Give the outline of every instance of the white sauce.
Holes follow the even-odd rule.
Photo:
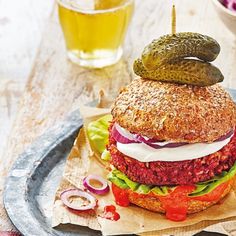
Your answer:
[[[186,144],[186,145],[174,148],[167,148],[156,149],[151,147],[144,143],[134,143],[124,144],[117,142],[117,148],[120,152],[141,162],[164,161],[176,161],[191,160],[206,156],[213,153],[218,151],[224,147],[225,145],[229,143],[231,138],[232,138],[233,134],[230,137],[222,141],[215,142],[208,144],[209,143],[204,143]]]

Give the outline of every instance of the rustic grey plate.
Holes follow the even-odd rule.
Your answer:
[[[49,131],[45,134],[37,139],[30,148],[25,151],[17,160],[14,164],[10,172],[5,185],[4,194],[4,204],[9,217],[17,229],[25,236],[47,236],[51,235],[56,236],[76,236],[74,235],[86,236],[101,235],[101,232],[92,230],[86,227],[75,227],[69,226],[67,231],[63,226],[63,230],[58,228],[54,230],[51,226],[52,206],[55,193],[60,181],[66,159],[79,130],[82,126],[82,120],[79,111],[75,111],[61,124]],[[236,90],[229,90],[229,91],[236,102]]]
[[[64,165],[67,157],[80,128],[82,127],[82,120],[79,111],[77,110],[70,115],[65,121],[42,136],[37,139],[30,148],[25,151],[17,160],[14,164],[6,182],[4,193],[4,204],[8,215],[15,227],[25,236],[35,236],[64,235],[73,236],[78,235],[85,236],[96,235],[101,235],[100,231],[95,231],[85,227],[68,227],[68,230],[54,229],[51,226],[52,207],[55,193],[60,181],[62,174]]]

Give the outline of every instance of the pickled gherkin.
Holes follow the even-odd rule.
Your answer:
[[[144,66],[141,59],[137,59],[134,63],[133,68],[135,73],[143,78],[155,80],[163,82],[168,82],[180,84],[187,84],[199,86],[209,86],[223,81],[224,77],[218,68],[214,66],[209,63],[193,59],[181,59],[170,63],[164,64],[157,69],[153,70],[147,70]]]
[[[180,33],[164,35],[158,39],[154,40],[148,45],[144,49],[142,56],[142,61],[144,66],[148,69],[152,70],[157,68],[164,64],[165,64],[173,60],[189,57],[196,57],[203,61],[210,62],[216,59],[220,51],[220,46],[217,41],[212,38],[208,36],[197,33],[187,32],[182,32]]]

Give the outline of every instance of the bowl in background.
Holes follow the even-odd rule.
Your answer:
[[[228,29],[236,36],[236,13],[226,8],[220,1],[221,0],[212,0],[212,2],[216,10],[218,15]]]

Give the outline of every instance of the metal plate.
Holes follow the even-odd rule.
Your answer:
[[[55,193],[60,181],[66,159],[80,128],[82,127],[82,120],[79,111],[75,111],[61,124],[37,139],[30,148],[25,151],[17,160],[13,166],[6,181],[4,192],[4,204],[9,217],[17,229],[25,236],[46,236],[50,235],[67,236],[86,236],[101,235],[101,231],[95,231],[85,227],[74,226],[68,225],[68,231],[63,226],[63,231],[58,228],[54,230],[51,226],[52,207]],[[236,100],[236,90],[229,90],[235,102]]]
[[[60,229],[53,229],[51,225],[52,207],[56,190],[61,180],[64,164],[79,130],[82,126],[82,120],[79,111],[74,111],[64,122],[37,139],[30,148],[21,155],[19,157],[12,167],[5,185],[4,196],[4,204],[9,217],[17,229],[25,236],[49,236],[47,235],[69,236],[82,235],[80,236],[101,235],[100,231],[95,231],[86,227],[72,226],[68,227],[68,232],[64,227],[62,232]]]

